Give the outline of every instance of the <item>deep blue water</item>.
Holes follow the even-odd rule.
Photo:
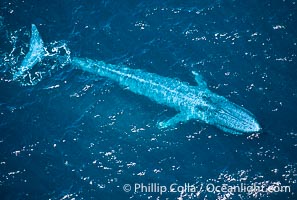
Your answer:
[[[0,199],[178,199],[296,199],[297,159],[297,63],[296,59],[297,41],[296,17],[297,2],[289,0],[259,1],[111,1],[44,1],[13,1],[1,0],[0,5],[0,147]],[[211,126],[194,121],[190,121],[168,130],[159,130],[155,124],[174,115],[175,111],[122,88],[115,82],[71,68],[49,59],[37,64],[30,73],[32,84],[28,77],[22,81],[11,81],[14,70],[19,65],[28,49],[31,23],[36,24],[48,49],[65,44],[73,56],[87,57],[115,64],[121,64],[195,84],[191,71],[198,71],[203,75],[211,90],[250,110],[257,118],[263,129],[263,133],[238,136],[225,133]],[[235,185],[256,183],[266,187],[275,185],[290,186],[292,191],[281,193],[233,193],[227,192],[211,193],[203,189],[199,192],[181,192],[160,194],[156,192],[123,192],[123,184],[131,184],[132,191],[135,183],[168,185],[175,183],[182,185],[189,183],[197,186],[210,183]],[[60,47],[61,55],[65,51]]]

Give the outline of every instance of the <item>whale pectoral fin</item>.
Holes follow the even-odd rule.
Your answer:
[[[207,84],[203,78],[198,72],[194,71],[192,71],[192,73],[195,77],[196,83],[197,81],[198,86],[205,87],[207,87]]]
[[[157,124],[158,128],[161,129],[167,128],[169,127],[173,127],[177,124],[181,122],[183,122],[189,120],[189,118],[186,114],[182,113],[178,113],[178,114],[168,120],[162,121]]]

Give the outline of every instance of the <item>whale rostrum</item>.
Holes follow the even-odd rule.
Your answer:
[[[169,119],[157,123],[157,127],[161,129],[173,127],[182,122],[186,122],[190,120],[197,120],[204,123],[212,125],[226,132],[234,134],[253,133],[258,132],[262,129],[252,113],[242,107],[231,102],[224,97],[214,93],[208,89],[207,84],[201,75],[194,71],[192,73],[198,85],[190,85],[189,83],[151,73],[138,69],[132,69],[122,65],[114,65],[99,61],[86,58],[72,57],[70,63],[75,68],[110,79],[134,93],[145,96],[158,103],[175,109],[179,113]],[[45,56],[44,44],[35,25],[33,23],[31,32],[30,48],[21,65],[14,74],[13,79],[16,80],[26,71],[30,69]]]

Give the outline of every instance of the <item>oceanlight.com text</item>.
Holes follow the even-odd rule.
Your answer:
[[[183,192],[190,193],[204,192],[215,193],[246,193],[250,194],[255,193],[291,193],[291,186],[286,186],[279,184],[265,185],[258,183],[249,184],[241,183],[237,185],[225,184],[220,184],[222,185],[212,183],[202,184],[194,184],[186,183],[182,184],[174,183],[168,185],[164,185],[157,183],[147,183],[149,184],[141,183],[136,183],[132,184],[126,184],[122,187],[125,192],[144,193],[158,193],[161,195],[164,193],[179,193]]]

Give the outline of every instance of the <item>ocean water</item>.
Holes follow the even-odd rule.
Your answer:
[[[88,1],[76,0],[53,1],[1,0],[0,6],[0,199],[6,199],[197,199],[296,199],[297,159],[297,63],[296,59],[297,41],[296,16],[297,2],[293,0],[209,1],[143,1],[127,0]],[[255,115],[264,130],[260,133],[237,136],[223,132],[209,125],[194,121],[181,124],[174,128],[161,130],[156,127],[157,122],[172,117],[176,111],[122,88],[114,81],[74,69],[70,65],[51,59],[45,59],[24,75],[22,81],[13,81],[11,77],[29,49],[31,24],[36,24],[48,50],[53,54],[66,54],[100,60],[108,63],[124,65],[195,84],[191,71],[197,71],[202,74],[211,90],[248,109]],[[267,190],[233,191],[221,191],[223,185],[244,187],[256,185]],[[219,186],[218,191],[211,191],[211,185]],[[159,192],[165,188],[167,192]]]

